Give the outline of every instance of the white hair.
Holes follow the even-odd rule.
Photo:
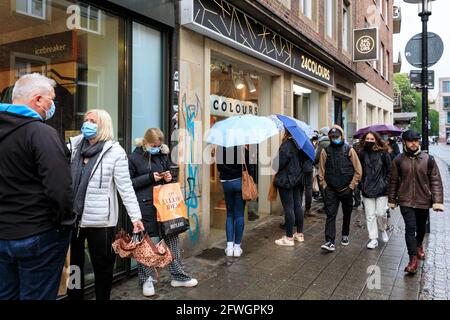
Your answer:
[[[17,80],[13,89],[12,98],[13,101],[17,99],[28,99],[32,98],[36,94],[49,94],[56,85],[55,81],[42,75],[38,73],[34,73],[28,74],[22,76]]]

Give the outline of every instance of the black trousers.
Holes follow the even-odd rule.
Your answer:
[[[279,188],[278,190],[285,215],[285,220],[286,236],[290,238],[293,237],[293,231],[294,223],[296,223],[298,233],[303,233],[303,229],[304,217],[302,206],[302,198],[303,188],[299,187],[289,189]]]
[[[334,244],[336,236],[336,219],[339,207],[339,204],[342,204],[343,218],[342,232],[342,236],[348,236],[350,231],[350,227],[351,215],[353,208],[353,191],[349,188],[341,192],[334,191],[331,187],[327,187],[324,191],[325,200],[325,208],[327,216],[325,231],[325,236],[326,242],[331,242]]]
[[[105,228],[81,228],[77,238],[77,230],[74,230],[71,245],[71,260],[69,264],[79,266],[81,273],[81,289],[68,289],[68,295],[71,300],[83,300],[85,287],[84,278],[85,252],[85,243],[87,239],[90,259],[91,260],[95,279],[95,288],[96,300],[110,300],[110,296],[112,285],[114,264],[116,255],[112,248],[112,243],[114,239],[115,227],[109,227]]]
[[[426,226],[429,210],[427,209],[418,209],[407,207],[400,207],[401,212],[405,223],[405,238],[409,256],[417,255],[417,246],[422,244],[426,231]]]
[[[313,173],[311,172],[309,173],[305,173],[304,178],[304,183],[305,203],[305,210],[307,210],[311,209],[312,201],[312,194],[313,192],[312,187]]]

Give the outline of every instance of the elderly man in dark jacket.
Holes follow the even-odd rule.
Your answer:
[[[70,154],[56,130],[43,122],[51,118],[55,111],[54,81],[38,74],[23,75],[16,83],[12,95],[13,104],[0,104],[0,169],[0,300],[18,299],[23,300],[56,300],[63,267],[71,237],[71,230],[75,216],[72,210],[72,191],[69,158]]]
[[[413,274],[417,271],[418,266],[418,262],[417,258],[424,259],[425,253],[422,244],[425,233],[428,214],[431,207],[436,211],[443,211],[443,187],[439,170],[437,164],[431,156],[421,151],[420,144],[420,135],[412,129],[404,132],[402,136],[404,143],[404,152],[395,158],[391,171],[391,175],[389,189],[389,207],[394,208],[399,205],[406,225],[405,232],[405,237],[410,261],[404,271]]]

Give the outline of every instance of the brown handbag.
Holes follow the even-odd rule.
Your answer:
[[[115,252],[122,258],[133,258],[138,262],[148,267],[163,268],[172,262],[173,258],[172,254],[166,243],[162,240],[157,244],[155,245],[148,235],[147,233],[134,234],[131,238],[123,229],[116,235],[116,239],[113,243],[112,246]]]
[[[242,175],[242,196],[243,200],[250,201],[256,200],[258,198],[258,194],[257,187],[252,177],[249,175],[247,166],[245,162],[245,155],[244,153],[243,159],[244,159]]]
[[[277,200],[277,187],[276,187],[274,182],[275,178],[275,176],[274,176],[270,185],[269,191],[268,194],[268,201],[273,202]]]

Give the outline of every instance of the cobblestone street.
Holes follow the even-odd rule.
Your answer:
[[[199,257],[191,257],[185,260],[186,269],[200,281],[196,288],[170,288],[170,275],[165,270],[161,272],[159,283],[155,285],[156,295],[150,299],[217,299],[221,300],[238,299],[334,299],[389,300],[450,299],[449,281],[450,277],[450,247],[449,197],[448,188],[449,174],[445,163],[439,160],[442,177],[446,184],[446,214],[431,213],[431,234],[426,246],[428,256],[422,267],[415,276],[407,276],[403,270],[409,260],[404,239],[404,223],[398,208],[391,213],[390,223],[390,241],[386,244],[382,243],[374,250],[367,250],[367,233],[363,209],[353,211],[350,246],[344,247],[337,243],[335,253],[325,253],[320,249],[323,239],[325,217],[322,213],[312,218],[306,218],[305,227],[305,242],[294,247],[278,247],[273,242],[284,233],[278,226],[283,220],[278,216],[273,216],[263,221],[251,231],[246,231],[243,243],[244,253],[241,258],[226,258],[223,252],[224,243],[220,246],[210,249],[213,260]],[[135,277],[115,287],[112,295],[112,299],[147,299],[143,295]],[[367,268],[376,264],[381,270],[381,286],[377,289],[369,289],[366,284],[369,276]],[[341,224],[339,219],[337,229],[339,235]]]

